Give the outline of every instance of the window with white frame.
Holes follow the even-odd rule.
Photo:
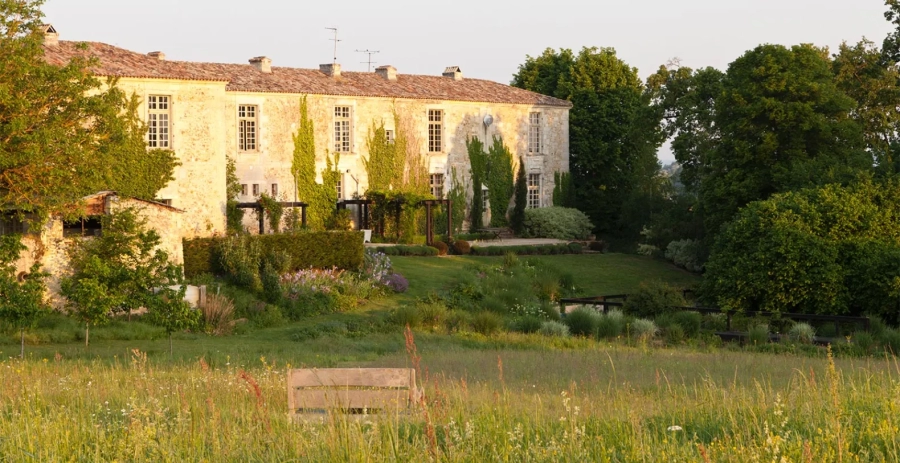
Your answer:
[[[238,147],[240,151],[257,151],[257,146],[258,108],[254,105],[238,105]]]
[[[489,211],[489,205],[490,207],[489,198],[489,191],[490,190],[483,186],[482,191],[482,213]]]
[[[252,184],[252,194],[254,197],[258,197],[260,193],[260,191],[259,184]]]
[[[395,139],[394,130],[386,129],[385,132],[386,141],[389,143],[394,143]]]
[[[537,112],[531,112],[529,115],[528,149],[529,154],[540,154],[542,151],[541,128],[541,113]]]
[[[151,95],[148,98],[148,144],[149,148],[168,149],[171,147],[171,96]]]
[[[434,197],[438,199],[443,199],[444,187],[444,174],[440,173],[435,174],[430,174],[430,184],[431,192]]]
[[[340,200],[344,199],[343,192],[343,175],[338,175],[336,179],[336,191],[337,199]]]
[[[334,152],[347,153],[351,152],[351,106],[336,106],[334,114]]]
[[[271,183],[271,196],[274,198],[278,196],[278,185],[277,183],[273,183],[272,185]]]
[[[443,117],[443,110],[428,110],[428,152],[435,153],[443,151],[442,139]]]
[[[241,184],[241,195],[243,196],[247,196],[248,192],[248,185],[246,184]]]
[[[527,185],[527,208],[537,208],[541,207],[541,200],[540,196],[541,184],[541,174],[537,173],[528,174]]]

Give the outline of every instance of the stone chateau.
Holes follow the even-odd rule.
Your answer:
[[[516,158],[523,158],[529,184],[528,207],[551,205],[555,173],[569,170],[569,102],[489,81],[465,77],[459,68],[452,66],[435,76],[401,74],[394,66],[380,66],[373,72],[343,72],[339,64],[320,65],[319,69],[301,69],[275,66],[265,55],[249,59],[247,64],[202,63],[167,60],[164,52],[139,53],[96,42],[61,41],[54,27],[45,26],[45,52],[48,62],[62,64],[76,56],[92,56],[98,60],[93,72],[99,76],[117,77],[120,88],[141,98],[140,113],[149,126],[148,147],[172,149],[181,163],[173,180],[157,197],[161,203],[184,212],[179,219],[180,237],[206,236],[225,231],[225,175],[227,158],[234,159],[243,189],[240,201],[251,202],[263,191],[288,201],[304,201],[294,197],[293,179],[290,172],[294,148],[293,137],[299,126],[301,97],[307,96],[309,114],[314,123],[319,172],[325,167],[325,152],[340,153],[338,197],[346,199],[366,193],[367,178],[363,160],[368,157],[366,140],[373,123],[384,123],[389,138],[395,133],[393,111],[409,122],[406,130],[417,141],[428,166],[433,193],[440,198],[450,189],[451,170],[472,191],[466,140],[475,136],[490,145],[493,136],[500,136]]]

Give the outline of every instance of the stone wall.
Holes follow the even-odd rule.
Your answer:
[[[226,159],[225,155],[226,139],[226,125],[233,123],[234,116],[223,110],[226,101],[225,82],[207,82],[155,79],[121,78],[118,84],[126,93],[138,95],[142,102],[139,112],[143,120],[147,120],[147,96],[152,95],[166,95],[171,97],[171,136],[172,148],[181,164],[175,171],[175,179],[157,194],[157,198],[170,200],[172,206],[187,211],[179,229],[168,229],[166,234],[178,233],[180,238],[203,237],[225,232],[225,179]]]
[[[356,193],[363,195],[369,186],[363,160],[369,156],[366,141],[373,123],[384,123],[386,129],[395,131],[393,111],[412,122],[414,136],[427,160],[429,172],[445,174],[445,192],[450,188],[451,170],[455,170],[458,179],[466,184],[468,195],[472,196],[471,174],[466,145],[467,138],[476,137],[490,145],[494,136],[501,137],[517,161],[521,155],[529,172],[542,174],[541,205],[551,205],[555,172],[569,172],[568,109],[559,107],[450,101],[409,100],[366,97],[342,97],[310,94],[307,98],[309,115],[314,124],[317,153],[317,172],[325,169],[325,153],[333,151],[334,106],[351,106],[351,153],[341,153],[339,168],[342,175],[344,198],[349,199]],[[290,172],[293,156],[293,134],[298,130],[301,95],[228,92],[225,113],[235,117],[235,121],[226,125],[226,153],[237,162],[237,174],[242,184],[247,184],[247,195],[240,198],[244,202],[253,202],[252,185],[258,184],[261,192],[271,193],[272,184],[277,184],[280,199],[287,201],[304,200],[295,197],[292,177]],[[243,152],[238,151],[236,114],[238,105],[256,105],[258,109],[258,150]],[[441,153],[426,153],[428,138],[427,112],[431,109],[443,110],[443,148]],[[530,112],[541,112],[543,153],[534,156],[527,153]],[[252,230],[258,228],[253,213],[245,213],[245,225]],[[491,115],[494,122],[486,127],[483,122],[486,115]]]

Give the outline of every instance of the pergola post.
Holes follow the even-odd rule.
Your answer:
[[[257,210],[258,220],[259,233],[260,235],[264,234],[264,221],[265,211],[262,206],[260,206],[255,210]]]
[[[432,211],[432,204],[429,200],[425,202],[426,216],[426,245],[430,246],[434,244],[433,234]]]

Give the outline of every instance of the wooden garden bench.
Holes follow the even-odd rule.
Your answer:
[[[381,413],[391,410],[405,410],[419,400],[419,392],[416,386],[415,369],[403,368],[336,368],[332,369],[294,369],[289,371],[287,381],[289,414],[294,418],[309,416],[325,416],[330,412],[336,411],[356,415],[367,415]]]
[[[512,232],[509,228],[505,227],[487,227],[476,230],[479,233],[491,234],[493,237],[493,239],[501,240],[501,242],[504,237],[508,238],[513,236]]]

